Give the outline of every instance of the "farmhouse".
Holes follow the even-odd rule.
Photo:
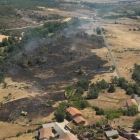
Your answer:
[[[78,116],[82,116],[82,113],[77,109],[73,107],[70,107],[66,109],[67,116],[72,119],[73,119]]]
[[[46,127],[48,128],[43,128],[39,130],[39,140],[47,140],[51,137],[53,137],[52,128],[50,127]]]
[[[73,120],[76,125],[83,125],[87,122],[86,121],[83,117],[79,116],[78,116],[73,119]]]
[[[135,99],[128,99],[126,103],[126,106],[129,107],[133,105],[134,104],[138,106],[138,105]]]
[[[138,110],[140,113],[140,97],[139,96],[135,94],[134,97],[138,105]]]
[[[70,107],[66,109],[67,116],[71,119],[72,119],[75,124],[78,125],[83,125],[87,122],[86,121],[82,116],[82,113],[77,109],[73,107]]]

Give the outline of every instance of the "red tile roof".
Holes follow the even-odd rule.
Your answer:
[[[129,107],[133,104],[137,105],[138,107],[138,105],[135,99],[128,99],[127,102],[127,104]]]
[[[82,113],[77,109],[73,107],[70,107],[66,109],[67,112],[73,116],[76,116],[74,115],[78,114],[82,115]]]
[[[48,128],[43,128],[39,130],[40,134],[39,140],[40,139],[47,138],[49,138],[53,136],[52,129],[51,127],[46,127]]]
[[[86,121],[83,117],[79,116],[78,116],[74,118],[74,123],[75,121],[78,125],[80,122],[84,122],[82,121],[86,122]]]

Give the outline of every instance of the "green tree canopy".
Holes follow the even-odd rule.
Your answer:
[[[136,116],[134,115],[138,114],[138,109],[137,105],[134,104],[128,108],[127,115],[130,116]]]
[[[115,86],[112,84],[111,84],[108,90],[109,93],[111,93],[115,92]]]
[[[89,84],[89,83],[86,79],[82,79],[78,81],[77,84],[78,87],[82,87],[84,90],[88,90]]]
[[[135,122],[134,120],[133,128],[139,130],[140,130],[140,118],[136,118]]]

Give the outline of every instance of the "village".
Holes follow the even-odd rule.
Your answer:
[[[101,117],[97,119],[94,118],[84,119],[81,112],[77,109],[73,107],[70,107],[66,109],[67,118],[69,118],[67,121],[66,118],[63,122],[59,123],[60,122],[55,122],[44,124],[42,124],[42,128],[40,129],[36,135],[36,139],[37,138],[40,140],[51,140],[55,139],[62,140],[92,140],[95,136],[95,134],[99,134],[102,133],[104,134],[97,138],[95,139],[102,140],[106,139],[109,140],[115,139],[118,140],[140,140],[140,133],[137,131],[130,128],[129,127],[129,131],[125,130],[126,129],[119,126],[117,126],[113,127],[107,123],[103,124],[104,123],[101,124],[100,125],[98,121],[101,121]],[[137,95],[135,95],[135,99],[128,99],[126,103],[126,108],[130,107],[131,105],[135,104],[139,107],[139,103],[140,97],[137,97]],[[83,131],[80,132],[81,127],[83,127]]]

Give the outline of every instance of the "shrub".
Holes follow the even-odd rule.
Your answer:
[[[111,138],[116,139],[120,136],[119,135],[115,135]]]
[[[111,93],[115,92],[115,86],[112,84],[111,84],[108,90],[109,93]]]
[[[126,94],[130,95],[134,94],[134,90],[130,87],[126,89]]]
[[[99,89],[96,87],[92,88],[91,88],[88,93],[87,96],[88,99],[97,99],[99,95]]]
[[[113,120],[114,118],[118,118],[123,115],[123,112],[120,110],[110,109],[112,110],[105,110],[104,113],[106,115],[108,119]]]
[[[81,87],[85,90],[88,90],[89,84],[89,83],[86,79],[82,79],[77,82],[77,87]]]
[[[18,133],[17,133],[16,137],[18,137],[22,135],[23,133],[24,132],[20,132]]]
[[[140,130],[140,118],[136,118],[135,122],[134,120],[133,128],[139,130]]]
[[[77,88],[75,93],[80,96],[83,95],[84,91],[85,90],[81,87],[79,87]]]

